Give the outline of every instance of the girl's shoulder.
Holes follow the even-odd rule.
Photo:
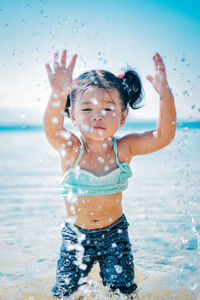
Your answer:
[[[62,173],[64,173],[74,166],[74,164],[77,159],[80,152],[81,144],[80,138],[75,134],[70,132],[67,133],[69,133],[66,137],[59,152],[61,161]]]
[[[133,155],[132,156],[130,145],[130,143],[132,143],[134,139],[135,136],[136,138],[136,134],[130,134],[117,139],[118,157],[120,162],[125,162],[130,163],[131,160]]]

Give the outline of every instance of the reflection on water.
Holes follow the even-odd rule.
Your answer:
[[[188,288],[198,295],[200,265],[199,265],[200,205],[199,189],[200,184],[198,151],[200,144],[200,130],[179,129],[176,138],[172,144],[159,152],[134,158],[132,162],[133,177],[130,181],[128,190],[124,192],[124,211],[130,224],[129,229],[131,241],[133,245],[136,269],[138,275],[139,289],[140,293],[167,288],[176,289],[181,287]],[[1,289],[17,284],[24,284],[30,281],[40,281],[40,285],[44,287],[48,292],[55,279],[56,263],[61,242],[60,227],[65,219],[65,214],[63,201],[60,196],[59,184],[61,168],[58,155],[48,144],[43,132],[14,132],[0,132],[2,145],[1,154],[1,235],[0,243],[1,253],[0,261],[1,269],[0,277]],[[91,280],[90,289],[96,284]],[[50,278],[46,284],[46,278]]]

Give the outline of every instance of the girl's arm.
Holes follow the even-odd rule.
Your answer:
[[[168,86],[165,68],[162,60],[159,54],[157,53],[153,58],[155,66],[155,73],[154,77],[148,74],[147,78],[151,83],[160,96],[160,108],[159,115],[157,123],[157,129],[147,132],[140,134],[131,134],[125,137],[124,141],[122,141],[122,144],[126,143],[129,145],[129,149],[130,157],[135,155],[146,154],[154,152],[168,145],[173,139],[175,135],[176,127],[176,113],[174,101],[174,98]]]
[[[49,142],[54,148],[58,150],[61,148],[62,144],[66,144],[68,137],[73,142],[73,134],[68,131],[63,127],[64,119],[64,114],[66,103],[67,96],[73,88],[75,83],[72,79],[72,75],[76,60],[77,56],[75,55],[73,56],[71,61],[68,67],[66,67],[66,49],[62,53],[60,65],[58,62],[58,55],[56,52],[54,55],[54,74],[49,64],[46,64],[46,68],[48,75],[49,82],[52,89],[52,92],[48,103],[45,112],[43,122],[44,128],[47,138]]]

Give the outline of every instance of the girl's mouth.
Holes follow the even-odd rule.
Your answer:
[[[96,130],[104,130],[105,128],[101,126],[94,126],[93,129]]]

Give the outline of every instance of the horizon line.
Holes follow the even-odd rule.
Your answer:
[[[23,130],[36,130],[40,131],[43,130],[43,125],[40,123],[30,124],[16,123],[10,124],[0,124],[0,131],[9,130]],[[194,120],[190,121],[186,120],[178,120],[177,123],[177,128],[184,128],[186,127],[196,129],[200,128],[200,120]],[[141,125],[141,127],[154,125],[155,124],[157,123],[157,120],[142,120],[144,121],[139,120],[136,120],[132,121],[127,121],[125,125],[124,124],[124,128],[126,128],[126,125],[134,124],[135,125]],[[70,125],[68,126],[72,127],[74,126]]]

